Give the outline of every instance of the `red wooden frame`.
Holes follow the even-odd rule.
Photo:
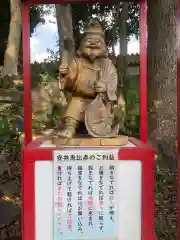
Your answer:
[[[146,143],[147,141],[147,115],[147,4],[146,0],[140,0],[140,137],[141,141],[142,141]]]
[[[31,140],[32,142],[32,111],[31,92],[31,76],[30,57],[30,24],[29,9],[29,5],[23,3],[22,8],[22,36],[23,56],[23,67],[24,87],[24,128],[25,140],[25,144],[28,144]]]
[[[22,5],[22,29],[23,51],[23,57],[24,79],[24,114],[25,144],[28,144],[32,139],[32,116],[31,95],[31,84],[30,61],[30,38],[29,15],[29,5],[32,4],[64,3],[68,3],[64,0],[27,0]],[[147,142],[147,0],[140,0],[140,138],[143,142]],[[93,0],[70,0],[67,2],[74,3],[91,2],[97,2],[96,0],[92,1]],[[101,1],[106,2],[105,0]]]
[[[25,4],[31,5],[36,4],[56,4],[65,3],[63,4],[70,3],[72,4],[77,3],[92,3],[97,2],[97,0],[25,0],[24,3]],[[109,2],[107,1],[111,2],[110,0],[98,0],[99,3],[100,2]],[[112,0],[114,1],[116,0]]]
[[[138,147],[122,147],[119,153],[119,159],[124,160],[140,160],[142,164],[142,227],[141,231],[142,235],[141,240],[156,240],[154,229],[154,158],[155,150],[148,145],[144,144],[138,140],[132,138],[130,141]],[[61,150],[63,149],[51,148],[38,148],[43,141],[37,140],[39,141],[34,141],[24,147],[22,151],[22,187],[23,205],[23,209],[22,216],[23,214],[22,237],[23,240],[35,240],[35,188],[34,184],[35,174],[35,161],[45,160],[49,161],[53,159],[53,150]]]
[[[32,117],[31,96],[30,58],[30,45],[29,16],[29,4],[49,4],[51,3],[56,4],[64,2],[68,3],[87,2],[94,2],[97,0],[67,0],[69,1],[61,0],[26,0],[22,6],[22,27],[23,49],[23,56],[24,78],[24,114],[25,136],[25,145],[31,142],[32,138]],[[141,135],[140,138],[143,142],[147,142],[147,79],[147,31],[147,0],[140,0],[140,131]],[[179,91],[180,87],[180,32],[180,1],[177,0],[177,53],[177,92]],[[178,221],[179,237],[180,235],[180,174],[180,111],[177,111],[177,132],[178,154],[178,202],[179,204]],[[177,109],[180,109],[180,95],[177,94]]]

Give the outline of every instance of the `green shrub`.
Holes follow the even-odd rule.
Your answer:
[[[140,121],[139,106],[140,100],[138,92],[135,90],[130,90],[132,89],[128,90],[127,90],[125,94],[126,98],[126,112],[125,127],[125,131],[128,136],[139,137],[140,133]]]

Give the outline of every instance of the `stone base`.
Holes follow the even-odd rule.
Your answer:
[[[56,145],[57,147],[60,146],[120,146],[128,144],[128,136],[127,136],[120,135],[115,138],[88,138],[87,136],[82,137],[78,137],[70,139],[63,139],[59,137],[56,136],[52,138],[52,144]]]

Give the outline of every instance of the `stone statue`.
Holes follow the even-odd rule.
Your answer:
[[[58,136],[64,138],[73,138],[76,134],[76,130],[79,122],[84,121],[89,134],[94,137],[113,137],[117,135],[119,130],[119,124],[115,122],[114,106],[116,105],[118,100],[116,92],[117,90],[117,73],[115,68],[108,56],[105,41],[105,35],[102,26],[97,20],[94,19],[90,21],[76,55],[68,62],[67,52],[64,52],[59,70],[60,72],[60,78],[59,83],[61,91],[62,90],[66,89],[72,92],[72,98],[63,117],[64,123],[64,128],[58,132]]]

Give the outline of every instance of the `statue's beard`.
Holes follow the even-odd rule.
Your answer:
[[[102,49],[94,48],[84,48],[82,52],[82,56],[83,55],[89,59],[90,61],[94,61],[96,58],[100,58],[104,56],[104,52],[106,52]]]

